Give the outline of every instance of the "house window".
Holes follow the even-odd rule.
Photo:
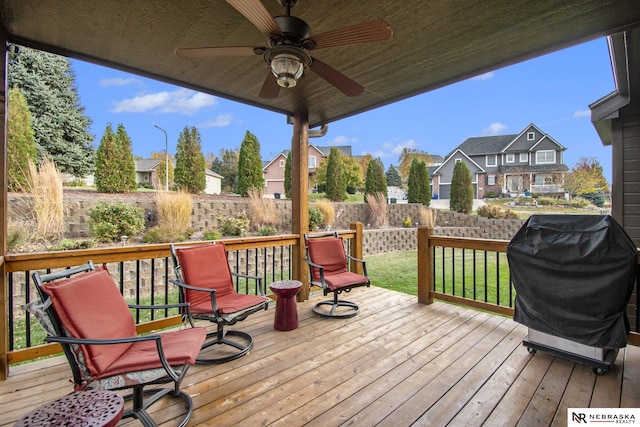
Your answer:
[[[486,158],[486,166],[497,166],[497,155],[487,155]]]
[[[519,161],[524,163],[528,162],[528,153],[520,153],[519,156]]]
[[[492,186],[496,184],[496,176],[494,175],[488,175],[487,178],[487,185]]]
[[[281,168],[285,166],[285,162],[282,158],[279,162],[279,167],[281,167]]]
[[[463,160],[460,158],[456,158],[455,161],[455,163],[461,162]]]
[[[506,163],[514,163],[515,161],[515,154],[511,153],[507,154],[506,155]]]
[[[539,164],[548,164],[555,163],[555,158],[556,152],[553,150],[542,150],[536,152],[536,163]]]
[[[309,156],[308,159],[308,167],[311,168],[315,168],[317,165],[317,161],[316,156]]]
[[[552,185],[553,183],[553,176],[548,174],[536,174],[535,179],[535,185],[541,186],[545,186]]]
[[[535,139],[535,132],[528,132],[527,135],[527,140],[530,141],[536,140]]]

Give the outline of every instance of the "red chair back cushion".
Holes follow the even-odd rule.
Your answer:
[[[185,283],[192,286],[210,289],[215,289],[217,298],[220,298],[235,292],[233,286],[232,278],[224,245],[222,242],[214,244],[176,249],[176,253],[181,269],[182,276]],[[210,293],[185,289],[185,301],[191,303],[194,307],[209,302],[209,307],[211,299]]]
[[[136,336],[136,328],[130,311],[116,284],[110,276],[106,269],[100,268],[94,271],[78,274],[72,277],[43,285],[43,290],[50,296],[54,308],[61,322],[72,337],[81,338],[104,339],[113,339]],[[94,376],[98,376],[125,352],[127,351],[131,344],[118,344],[114,345],[81,345],[89,372]]]
[[[324,267],[324,272],[325,276],[347,272],[346,256],[342,238],[311,238],[306,241],[310,261]],[[312,267],[312,279],[320,281],[320,274],[318,269]]]

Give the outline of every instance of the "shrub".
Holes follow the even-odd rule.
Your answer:
[[[139,183],[138,186],[138,188],[149,189],[153,189],[153,185],[150,183]]]
[[[68,182],[64,183],[64,186],[69,187],[82,187],[86,186],[86,180],[79,178],[74,178],[73,180],[67,181]]]
[[[485,198],[496,198],[496,193],[491,191],[490,191],[485,194]]]
[[[423,206],[421,206],[419,211],[420,221],[421,226],[426,227],[432,228],[436,225],[437,215],[437,211]]]
[[[593,204],[598,207],[603,207],[605,203],[605,196],[603,190],[599,190],[594,192],[588,193],[584,193],[580,195],[583,198],[587,200]]]
[[[332,202],[324,199],[322,199],[315,202],[315,207],[322,213],[323,217],[323,221],[322,225],[327,226],[333,226],[335,219],[335,210],[334,206]]]
[[[12,253],[17,252],[18,248],[28,239],[31,233],[29,231],[33,229],[33,225],[26,221],[16,220],[9,218],[8,226],[7,243],[7,252]]]
[[[52,240],[61,238],[64,232],[63,189],[62,177],[60,172],[53,161],[47,160],[41,164],[38,169],[33,163],[29,163],[29,176],[28,183],[29,191],[32,195],[34,216],[36,219],[36,235],[45,240]]]
[[[82,240],[64,239],[57,244],[47,248],[48,251],[56,251],[75,250],[88,249],[94,246],[94,242],[92,240],[80,239]]]
[[[221,231],[224,236],[243,236],[249,229],[250,221],[247,215],[243,210],[235,217],[228,217],[216,216]]]
[[[573,208],[585,208],[592,204],[591,203],[588,199],[581,197],[575,197],[570,201],[569,206]]]
[[[271,226],[264,226],[258,230],[257,234],[260,236],[269,236],[276,235],[278,231],[275,227]]]
[[[492,219],[520,219],[519,215],[509,209],[502,209],[496,206],[485,205],[477,208],[477,214],[480,216]]]
[[[384,192],[376,192],[368,195],[368,202],[370,209],[370,222],[374,228],[379,228],[388,226],[387,213],[387,198]]]
[[[191,217],[193,204],[192,199],[190,194],[181,191],[177,192],[172,192],[158,191],[156,194],[156,201],[158,225],[163,228],[174,228],[179,235],[191,229]]]
[[[91,235],[100,241],[105,242],[110,242],[118,240],[124,235],[131,237],[141,233],[144,229],[144,210],[139,208],[127,205],[123,203],[112,203],[98,202],[93,208],[88,211],[89,219],[88,224]]]
[[[204,240],[219,240],[223,237],[219,230],[213,229],[204,232],[203,237]]]
[[[263,191],[253,188],[247,189],[247,194],[249,198],[249,210],[253,225],[256,230],[264,226],[271,226],[274,228],[280,224],[280,218],[278,215],[275,199],[265,198],[263,196]]]
[[[558,204],[558,200],[554,198],[550,197],[538,197],[537,200],[539,205],[553,206]]]
[[[314,230],[318,229],[323,223],[324,222],[324,218],[322,212],[316,207],[309,207],[309,230],[313,231]]]
[[[410,216],[407,216],[406,218],[402,220],[403,227],[408,228],[412,226],[412,220]]]
[[[193,232],[192,228],[186,229],[180,229],[159,225],[150,229],[144,234],[143,239],[144,243],[154,244],[159,243],[165,243],[178,242],[188,240]]]

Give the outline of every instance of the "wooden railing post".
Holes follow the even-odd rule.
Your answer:
[[[363,244],[364,238],[363,234],[364,226],[362,222],[354,222],[350,224],[350,229],[355,231],[355,238],[352,240],[350,248],[350,255],[357,259],[363,259]],[[363,274],[362,264],[358,262],[351,261],[350,270],[357,274]]]
[[[433,297],[431,292],[434,288],[433,255],[433,251],[430,245],[430,237],[433,229],[431,228],[423,227],[418,229],[418,251],[417,255],[418,283],[418,303],[429,304],[433,303]]]

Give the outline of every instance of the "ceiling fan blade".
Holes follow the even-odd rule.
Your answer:
[[[248,56],[256,54],[255,53],[254,47],[246,46],[230,47],[210,47],[188,48],[180,48],[175,51],[175,53],[179,58],[189,60],[200,59],[204,59],[216,57]]]
[[[360,95],[364,91],[364,87],[359,84],[330,66],[312,57],[312,61],[309,68],[321,77],[334,86],[346,95],[351,97]]]
[[[367,21],[354,25],[312,36],[304,40],[309,40],[315,43],[315,49],[318,49],[362,43],[387,40],[391,38],[393,34],[391,27],[383,20],[377,19],[378,20]]]
[[[278,36],[284,37],[282,31],[276,22],[260,0],[226,0],[226,1],[252,23],[262,32],[269,37]]]
[[[276,77],[270,72],[268,72],[262,87],[260,91],[258,96],[263,99],[272,99],[277,97],[280,91],[280,87],[277,82]]]

